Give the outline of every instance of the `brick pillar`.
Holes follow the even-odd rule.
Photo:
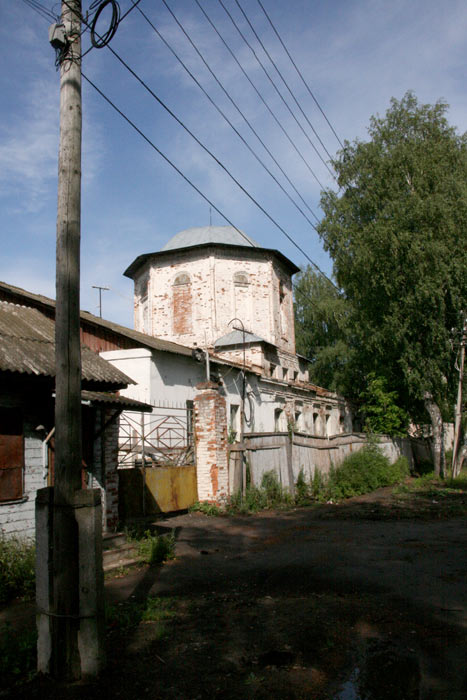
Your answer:
[[[219,386],[212,382],[203,382],[196,387],[199,392],[194,399],[194,425],[197,475],[198,500],[219,504],[225,503],[229,496],[227,422],[226,401],[219,393]]]

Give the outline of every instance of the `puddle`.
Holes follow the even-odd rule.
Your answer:
[[[337,693],[333,696],[333,700],[418,700],[420,689],[421,678],[419,661],[415,653],[411,650],[399,646],[391,641],[382,639],[371,639],[366,642],[365,646],[360,654],[359,665],[354,668]]]

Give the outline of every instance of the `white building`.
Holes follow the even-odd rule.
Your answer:
[[[306,358],[296,355],[293,306],[292,277],[299,269],[278,251],[261,247],[249,237],[230,226],[210,226],[188,229],[177,234],[159,251],[138,256],[124,273],[135,282],[135,329],[166,342],[208,350],[210,362],[210,377],[221,384],[228,406],[231,436],[240,434],[242,402],[244,406],[244,432],[296,431],[325,436],[351,431],[351,418],[343,398],[309,383]],[[101,354],[137,383],[121,392],[130,397],[159,406],[189,406],[197,392],[196,385],[207,378],[205,368],[191,357],[146,347],[139,349],[114,350]]]

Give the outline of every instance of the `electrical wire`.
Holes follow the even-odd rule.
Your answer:
[[[332,132],[342,148],[345,148],[342,142],[328,118],[305,79],[302,73],[296,64],[270,17],[262,4],[261,0],[257,0],[267,19],[278,39],[303,83],[326,121]]]
[[[246,72],[231,48],[227,43],[214,23],[200,3],[199,0],[195,0],[196,3],[208,22],[216,33],[252,87],[285,136],[305,165],[322,189],[325,188],[317,176],[280,121],[262,95]]]
[[[248,24],[261,47],[273,66],[301,113],[304,118],[316,137],[329,159],[332,160],[332,157],[325,145],[304,111],[275,62],[254,28],[245,11],[240,4],[239,0],[235,0],[236,3]]]
[[[161,157],[177,171],[188,184],[225,220],[246,239],[251,247],[251,242],[243,232],[239,229],[215,206],[183,172],[139,129],[89,78],[82,73],[83,78],[124,118]],[[234,177],[220,161],[198,140],[196,136],[192,135],[196,142],[200,144],[211,156],[237,185],[241,190],[304,256],[317,271],[324,277],[339,291],[337,287],[299,245],[293,239]],[[145,86],[155,98],[171,114],[173,114],[155,94],[146,86]],[[174,115],[175,120],[191,135],[193,133]],[[112,50],[110,46],[106,46],[118,59],[122,64],[126,65],[124,61]],[[128,65],[128,69],[144,86],[144,81],[136,75]]]
[[[231,121],[210,96],[190,70],[141,9],[138,9],[140,13],[150,25],[180,63],[209,101],[229,125],[252,154],[276,183],[312,227],[316,229],[313,223],[282,185],[279,181],[244,138]],[[162,0],[178,25],[185,35],[217,83],[249,127],[278,168],[304,204],[313,215],[318,222],[318,217],[301,195],[295,186],[250,122],[229,94],[212,70],[182,25],[173,13],[164,0]]]
[[[96,11],[90,26],[90,30],[91,42],[94,48],[100,49],[108,44],[116,33],[120,20],[120,6],[116,0],[97,0],[90,5],[90,11],[95,9]],[[107,31],[96,40],[96,25],[101,13],[110,4],[112,8],[112,14]]]
[[[224,10],[242,38],[252,53],[274,89],[305,137],[312,147],[318,157],[324,165],[333,179],[335,178],[334,174],[330,169],[326,162],[321,155],[313,142],[308,135],[278,88],[252,46],[241,30],[222,0],[218,0],[219,3]],[[325,188],[321,186],[323,190]]]
[[[45,7],[37,0],[23,0],[24,3],[32,9],[44,19],[48,21],[56,22],[58,17],[50,10]]]

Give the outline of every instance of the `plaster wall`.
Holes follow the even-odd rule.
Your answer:
[[[234,318],[240,318],[246,329],[291,353],[295,353],[293,307],[291,277],[285,267],[269,253],[261,255],[248,249],[239,247],[233,252],[213,246],[206,250],[172,251],[170,257],[154,258],[139,270],[135,278],[135,328],[161,338],[175,341],[190,346],[195,344],[212,347],[217,339],[231,330],[229,323]]]

